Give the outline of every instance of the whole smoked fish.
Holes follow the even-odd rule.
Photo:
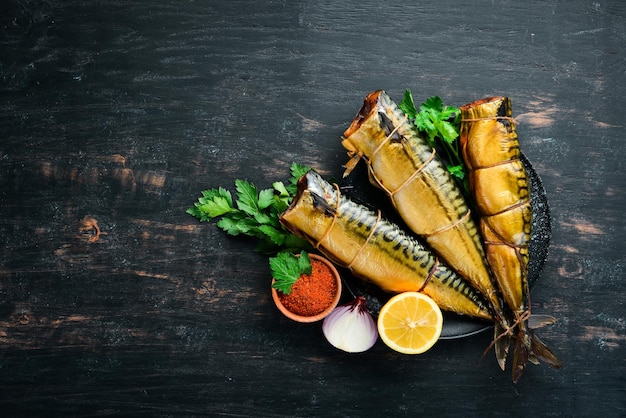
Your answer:
[[[281,216],[280,220],[292,233],[305,238],[321,252],[336,263],[351,270],[353,274],[375,284],[385,291],[396,293],[408,291],[420,291],[431,297],[442,309],[485,320],[494,321],[487,302],[466,280],[447,267],[429,250],[413,237],[405,233],[396,225],[381,218],[380,214],[352,201],[340,193],[338,186],[334,187],[313,170],[299,179],[297,193],[290,206]]]
[[[536,363],[540,359],[556,369],[562,366],[556,357],[528,326],[530,315],[530,296],[528,278],[529,245],[532,225],[532,212],[529,180],[520,156],[520,146],[512,114],[510,99],[506,97],[490,97],[461,106],[462,117],[460,139],[463,155],[469,174],[470,189],[480,215],[480,228],[485,244],[487,259],[505,303],[512,312],[515,329],[515,345],[512,369],[512,380],[517,383],[529,361]]]

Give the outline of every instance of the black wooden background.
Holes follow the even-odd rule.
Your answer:
[[[0,6],[0,361],[0,407],[5,416],[117,414],[159,416],[219,415],[252,416],[563,416],[626,416],[625,189],[626,3],[620,0],[524,1],[493,0],[396,2],[362,1],[206,1],[202,0],[104,1],[4,0]],[[382,87],[399,101],[407,87],[419,101],[435,94],[457,106],[492,94],[510,95],[523,149],[544,182],[552,210],[553,239],[543,273],[533,290],[533,312],[557,315],[559,322],[539,332],[564,363],[562,371],[532,365],[516,386],[497,366],[491,354],[479,361],[490,333],[440,342],[424,356],[404,356],[391,351],[381,342],[365,354],[351,355],[333,349],[323,338],[319,324],[299,325],[282,318],[270,300],[268,259],[254,252],[254,242],[228,237],[213,224],[201,224],[184,212],[206,187],[232,187],[234,179],[245,178],[264,188],[277,180],[286,180],[293,160],[316,168],[326,176],[340,176],[346,157],[339,140],[368,92]]]

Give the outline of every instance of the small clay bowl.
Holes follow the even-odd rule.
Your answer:
[[[289,311],[283,304],[279,295],[279,291],[272,287],[271,288],[272,297],[277,307],[283,315],[294,321],[304,323],[310,323],[319,321],[329,315],[338,304],[342,293],[342,284],[340,276],[334,265],[327,259],[321,256],[314,254],[309,254],[311,261],[316,260],[321,262],[329,269],[335,280],[336,288],[336,292],[329,306],[319,313],[312,316],[305,316]],[[276,281],[272,278],[272,284]]]

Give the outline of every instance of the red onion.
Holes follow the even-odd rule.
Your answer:
[[[324,319],[322,327],[324,335],[331,345],[346,352],[354,353],[363,352],[369,349],[374,345],[378,338],[378,331],[376,323],[367,309],[366,304],[366,299],[362,296],[358,296],[353,302],[337,307]]]

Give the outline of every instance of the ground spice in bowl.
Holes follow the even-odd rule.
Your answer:
[[[328,314],[338,303],[341,293],[341,284],[339,276],[336,269],[325,259],[314,254],[309,254],[311,262],[312,270],[310,275],[303,274],[292,286],[290,295],[272,289],[273,296],[280,310],[280,305],[291,313],[301,318],[290,317],[295,320],[302,322],[312,322],[320,320]]]

